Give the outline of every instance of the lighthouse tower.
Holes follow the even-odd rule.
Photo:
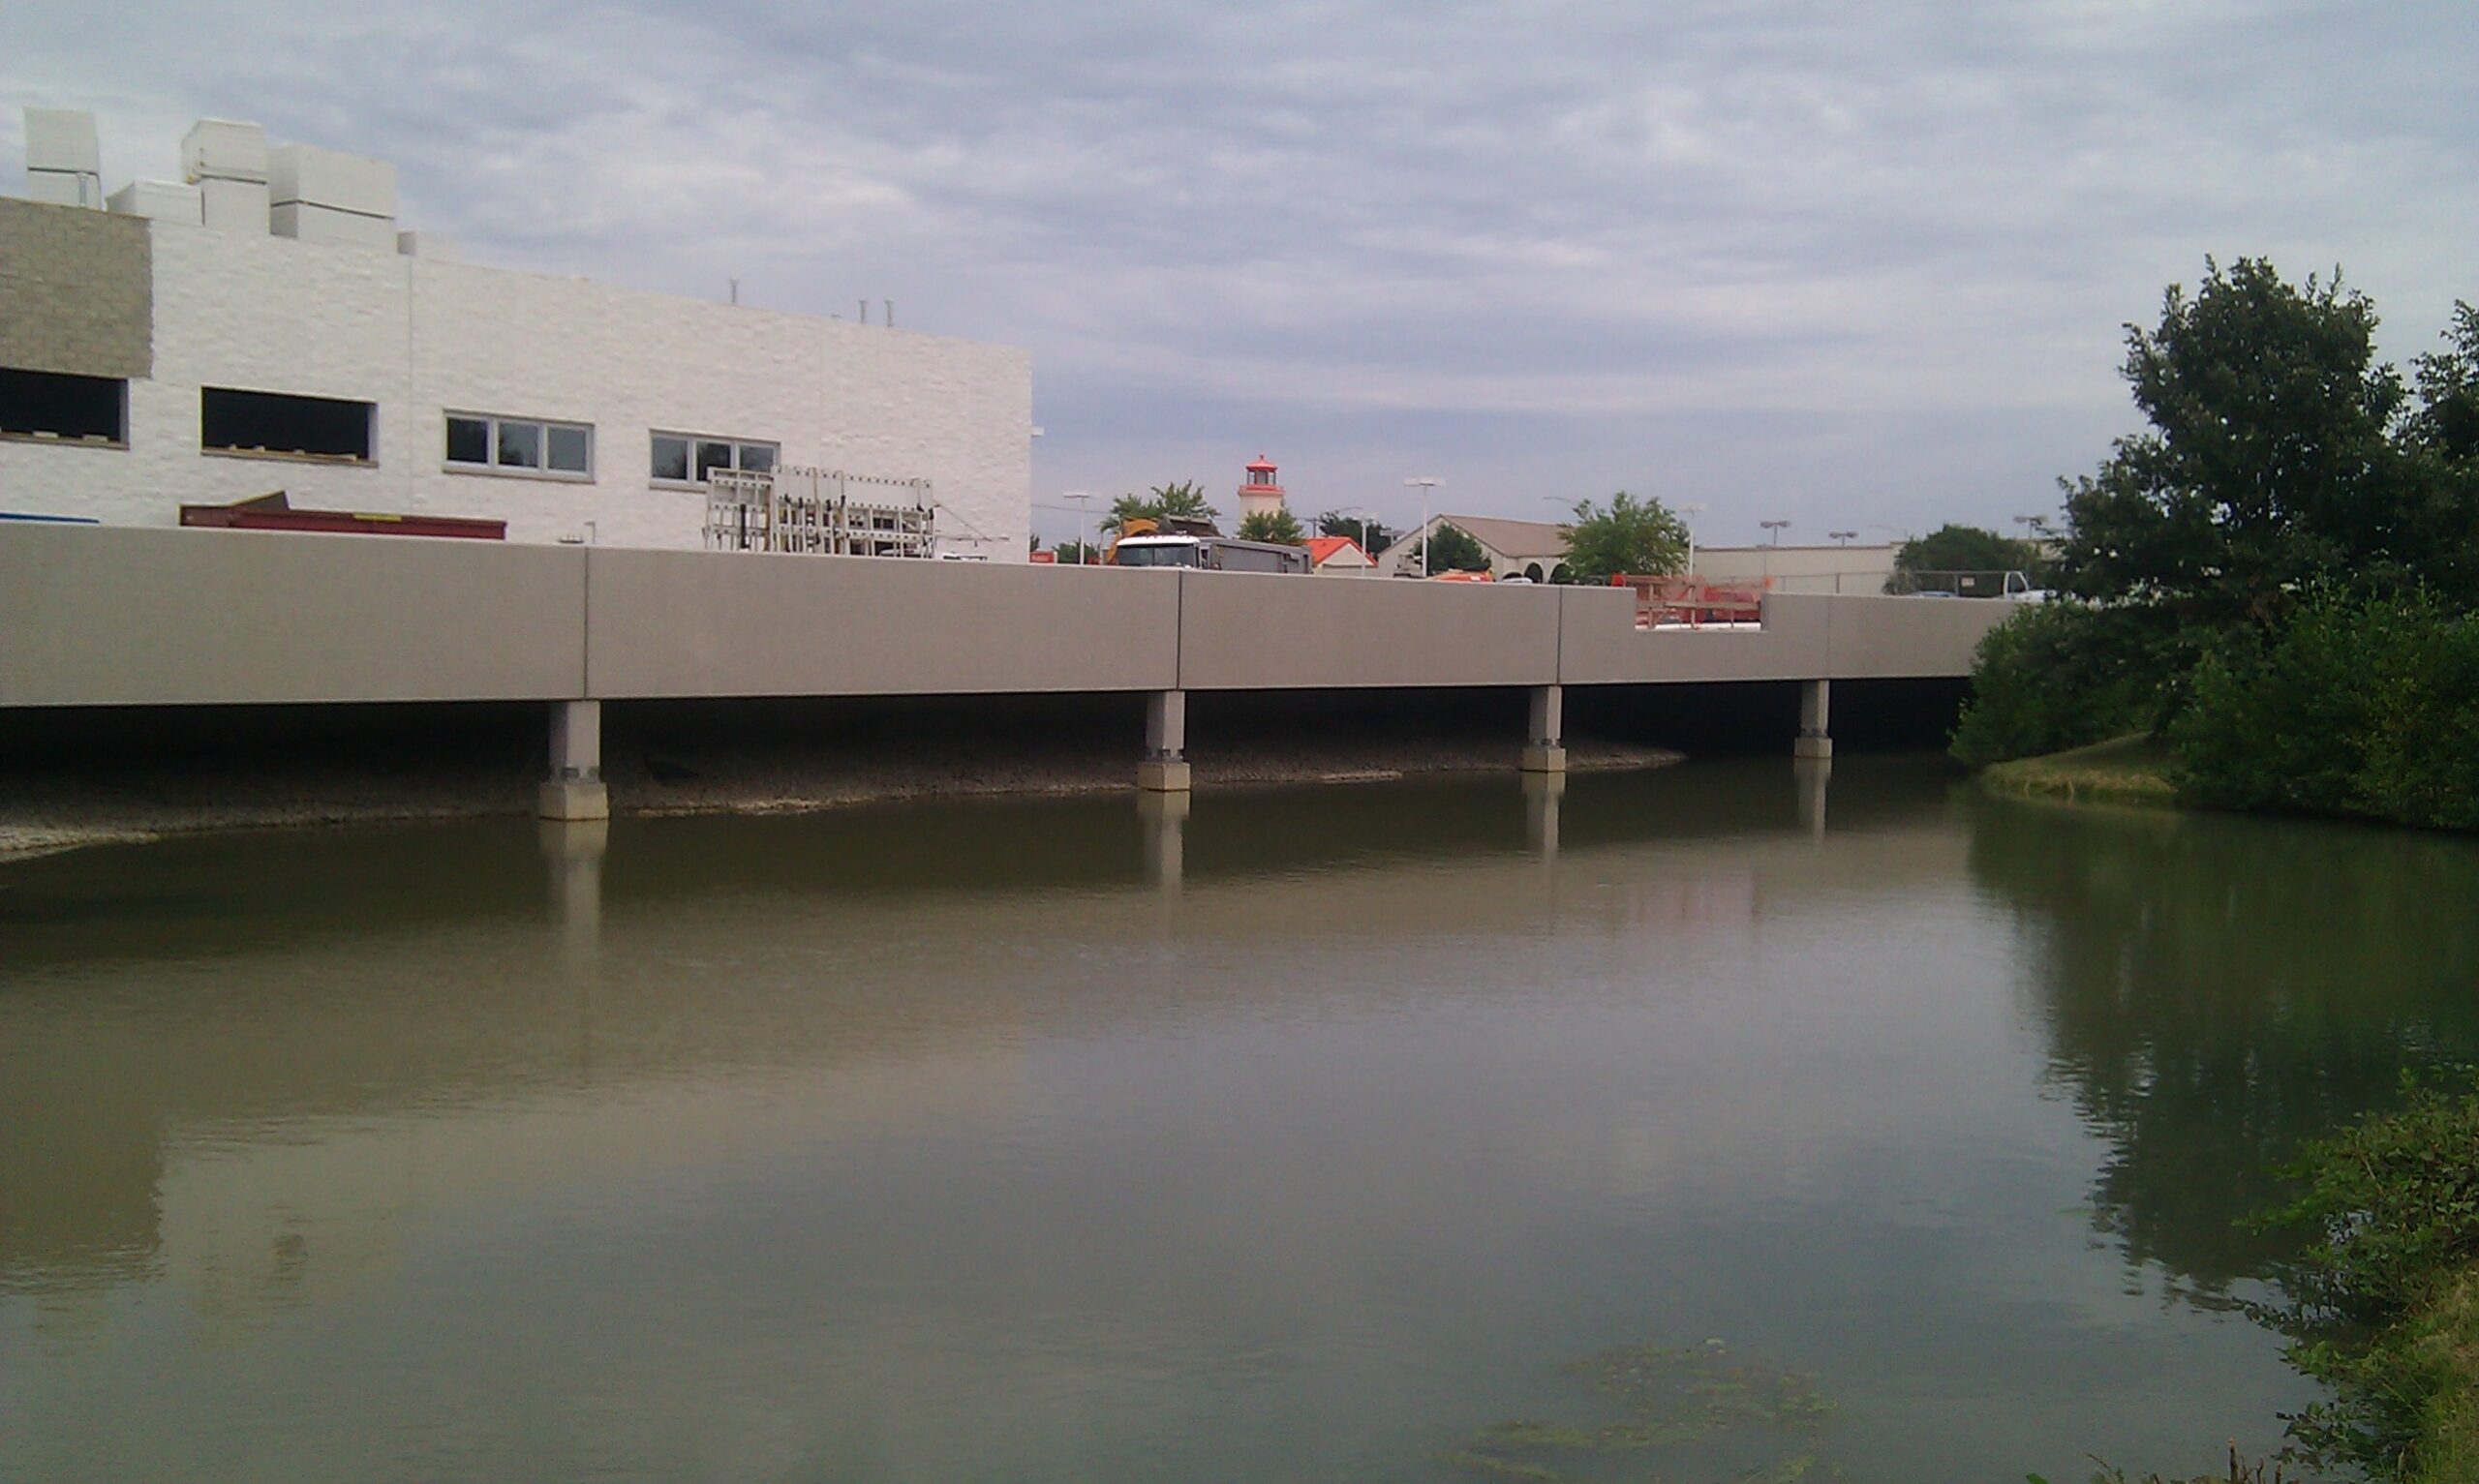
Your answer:
[[[1276,481],[1276,466],[1262,453],[1246,467],[1246,481],[1238,492],[1242,520],[1261,513],[1271,515],[1284,509],[1285,490]]]

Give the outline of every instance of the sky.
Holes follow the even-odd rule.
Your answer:
[[[23,103],[95,110],[108,190],[133,177],[178,179],[178,138],[198,116],[255,119],[272,136],[395,161],[405,225],[450,234],[470,260],[719,299],[849,317],[892,300],[897,326],[1028,348],[1034,364],[1036,529],[1056,539],[1078,524],[1068,490],[1112,495],[1196,478],[1229,510],[1250,456],[1272,455],[1299,511],[1352,507],[1397,524],[1418,518],[1412,476],[1436,476],[1438,509],[1538,519],[1620,489],[1689,504],[1705,544],[1755,542],[1760,519],[1790,520],[1785,541],[1886,540],[1953,520],[1994,528],[2059,508],[2058,477],[2089,472],[2137,421],[2119,375],[2127,322],[2155,322],[2165,286],[2197,281],[2208,257],[2268,257],[2293,279],[2341,267],[2382,312],[2381,353],[2399,362],[2433,348],[2455,299],[2479,299],[2479,4],[2260,0],[1535,0],[1495,4],[673,0],[577,7],[457,0],[394,5],[9,0],[0,19],[0,190],[21,190]]]

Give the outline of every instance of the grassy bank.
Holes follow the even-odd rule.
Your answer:
[[[2175,801],[2175,791],[2168,774],[2175,760],[2165,742],[2140,733],[2068,750],[1991,765],[1978,774],[1983,786],[1999,793],[2115,802],[2167,803]]]
[[[2433,1388],[2422,1410],[2416,1469],[2409,1476],[2410,1484],[2479,1484],[2479,1265],[2464,1270],[2410,1325],[2402,1345],[2414,1365],[2432,1378]]]

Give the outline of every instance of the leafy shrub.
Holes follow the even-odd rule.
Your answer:
[[[2275,631],[2247,627],[2227,632],[2195,669],[2187,705],[2169,734],[2178,754],[2180,794],[2191,802],[2220,807],[2372,816],[2413,825],[2479,828],[2479,625],[2425,595],[2366,598],[2326,591],[2300,604]]]
[[[2187,663],[2171,620],[2156,610],[2054,602],[2023,607],[1984,638],[1974,657],[1973,696],[1964,708],[1951,743],[1952,755],[1971,768],[2076,747],[2132,731],[2154,730],[2181,693]]]
[[[2479,1090],[2450,1094],[2411,1084],[2402,1109],[2368,1118],[2337,1136],[2310,1146],[2294,1173],[2309,1182],[2305,1196],[2268,1219],[2271,1224],[2304,1228],[2313,1240],[2300,1262],[2280,1281],[2287,1302],[2266,1316],[2292,1337],[2292,1363],[2335,1386],[2337,1400],[2294,1417],[2291,1430],[2310,1461],[2324,1469],[2345,1463],[2378,1477],[2412,1477],[2438,1401],[2464,1397],[2474,1383],[2467,1335],[2452,1347],[2435,1345],[2437,1300],[2467,1289],[2471,1265],[2479,1262]],[[2454,1321],[2465,1330],[2473,1317],[2464,1313]]]

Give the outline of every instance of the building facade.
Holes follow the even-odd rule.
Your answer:
[[[1699,547],[1697,554],[1697,575],[1715,582],[1758,584],[1771,591],[1791,592],[1867,594],[1883,592],[1900,544],[1874,544],[1776,546],[1767,544],[1740,547]]]
[[[1440,514],[1390,546],[1382,558],[1393,575],[1418,577],[1422,572],[1422,547],[1429,533],[1443,526],[1454,526],[1474,538],[1487,559],[1491,578],[1501,581],[1519,577],[1537,583],[1565,582],[1564,566],[1568,546],[1564,525],[1498,517]]]
[[[104,210],[84,201],[86,171],[53,168],[34,151],[62,134],[59,116],[28,113],[30,199],[0,198],[0,512],[94,518],[111,524],[174,525],[182,503],[224,503],[284,489],[294,505],[505,519],[510,539],[694,548],[705,517],[701,478],[710,468],[816,467],[870,480],[929,482],[940,554],[1024,560],[1030,517],[1031,367],[1026,351],[874,325],[651,293],[457,261],[437,238],[395,230],[392,169],[322,151],[278,150],[273,177],[304,198],[260,209],[268,188],[200,172],[249,173],[248,126],[212,125],[216,159],[192,148],[192,181],[132,183]],[[321,179],[339,179],[347,206],[311,199]]]

